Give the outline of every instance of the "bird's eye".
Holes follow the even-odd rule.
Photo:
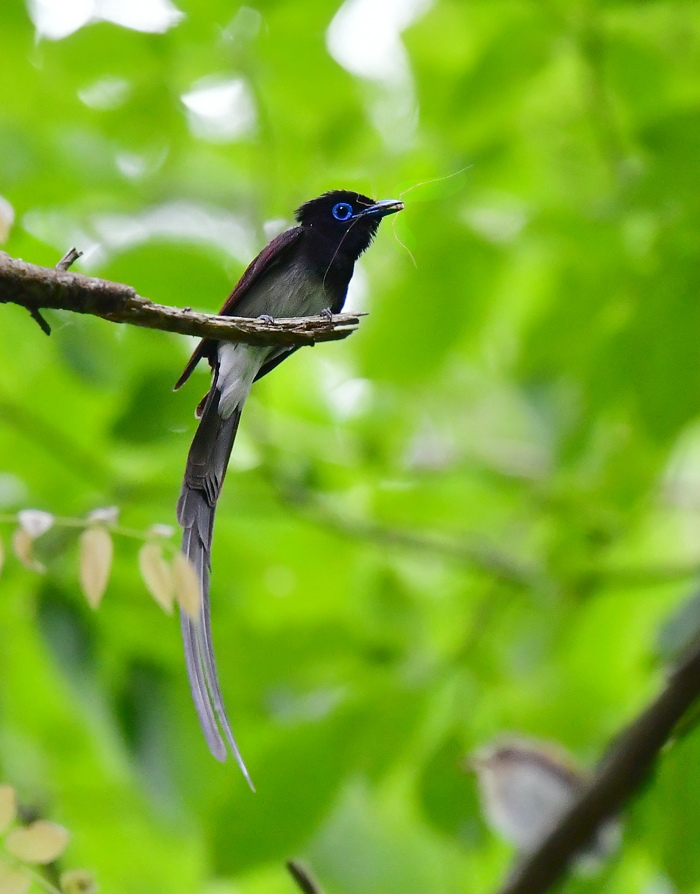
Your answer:
[[[352,207],[349,203],[341,202],[333,206],[332,211],[333,216],[338,220],[342,222],[349,220],[352,217],[353,211]]]

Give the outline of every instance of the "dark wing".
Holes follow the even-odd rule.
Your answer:
[[[280,349],[280,353],[272,356],[272,358],[262,365],[255,377],[254,381],[257,381],[277,367],[279,364],[293,353],[299,349],[300,345],[298,345],[293,347]]]
[[[302,227],[293,227],[280,234],[268,243],[248,267],[220,310],[219,315],[234,315],[233,311],[240,300],[264,275],[277,266],[281,259],[298,240],[302,233]],[[212,348],[216,343],[213,339],[203,339],[196,348],[173,389],[178,390],[187,380],[201,359],[210,355]]]

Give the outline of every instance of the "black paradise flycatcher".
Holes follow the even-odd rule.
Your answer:
[[[297,349],[293,347],[264,347],[204,339],[196,348],[174,389],[182,387],[200,360],[206,357],[212,369],[212,385],[196,412],[200,420],[189,454],[177,509],[178,520],[183,529],[182,550],[195,567],[200,582],[201,600],[199,617],[195,622],[181,609],[181,623],[188,676],[197,713],[210,750],[219,761],[227,760],[228,744],[249,784],[253,786],[230,727],[219,685],[212,642],[209,595],[210,558],[215,512],[244,403],[254,382],[266,374]],[[340,313],[343,307],[356,260],[371,244],[383,216],[403,210],[403,203],[397,200],[375,201],[355,191],[333,190],[303,204],[295,213],[298,224],[275,237],[250,264],[222,307],[220,314],[255,318],[262,316],[278,318]]]

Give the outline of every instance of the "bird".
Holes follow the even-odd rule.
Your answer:
[[[255,346],[204,338],[197,346],[173,390],[177,390],[186,382],[201,359],[207,359],[211,368],[211,387],[196,409],[199,423],[189,451],[176,514],[182,530],[181,550],[195,568],[200,588],[200,609],[196,620],[181,609],[180,616],[187,673],[198,718],[211,753],[218,761],[226,761],[230,750],[252,790],[254,786],[235,739],[221,693],[213,647],[209,599],[212,539],[216,509],[243,409],[253,383],[269,373],[299,347]],[[269,319],[321,315],[331,318],[342,310],[356,261],[372,243],[382,218],[402,210],[403,202],[394,199],[375,201],[359,192],[333,189],[301,205],[295,212],[296,224],[271,240],[249,265],[221,308],[220,314]]]

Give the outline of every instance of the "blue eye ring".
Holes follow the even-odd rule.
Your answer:
[[[332,207],[332,214],[334,218],[341,222],[347,222],[353,215],[353,208],[348,202],[340,202]]]

